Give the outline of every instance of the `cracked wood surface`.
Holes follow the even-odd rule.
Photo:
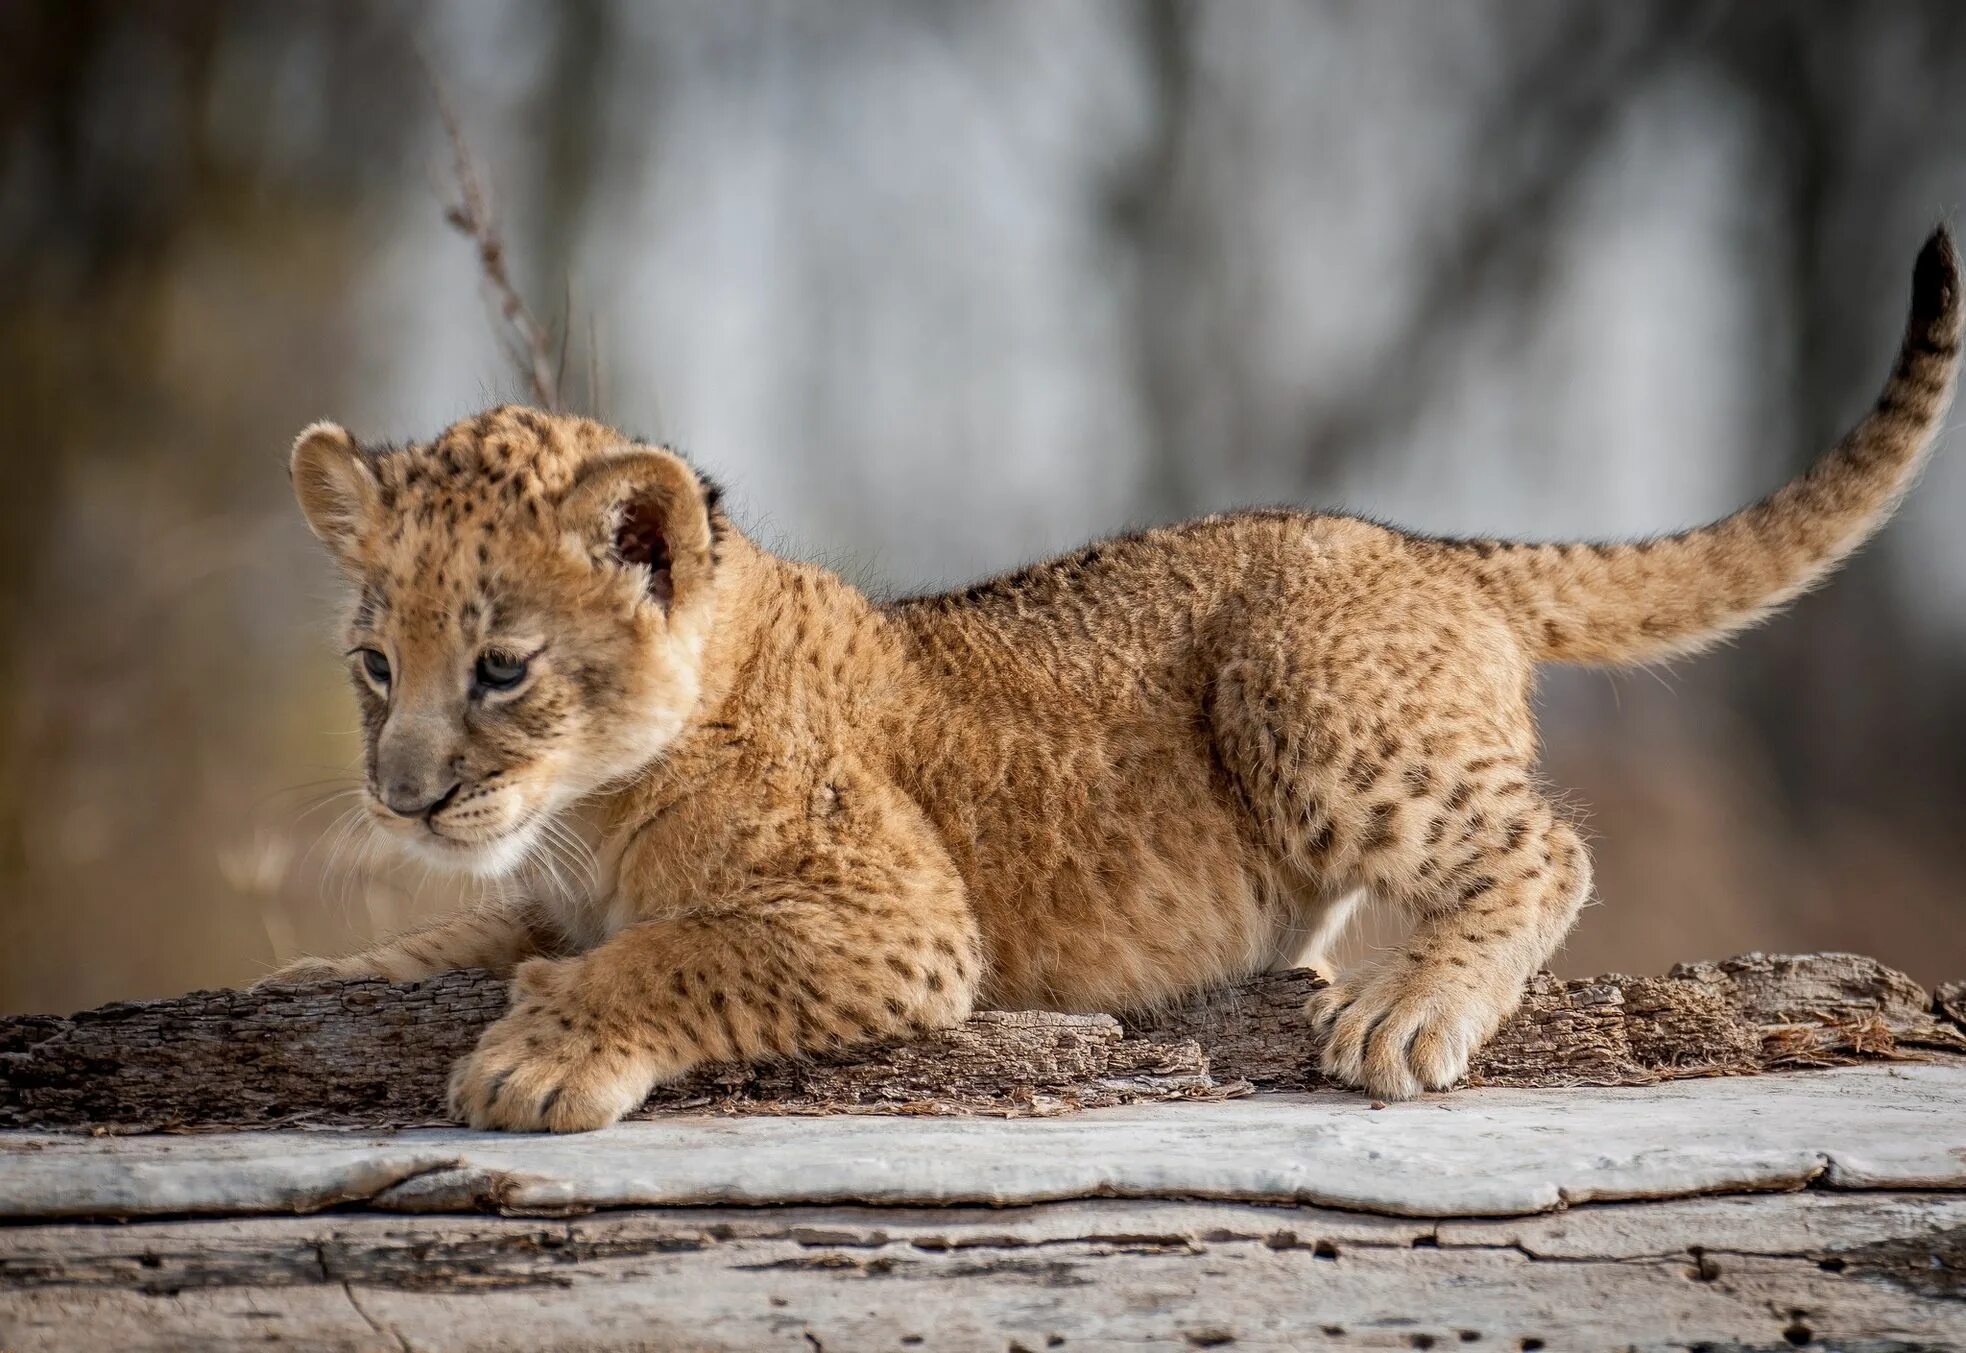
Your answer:
[[[1100,1200],[1015,1209],[772,1208],[628,1211],[568,1220],[347,1216],[0,1230],[0,1346],[22,1353],[88,1348],[225,1349],[281,1343],[321,1349],[827,1349],[1280,1348],[1956,1348],[1966,1342],[1966,1198],[1925,1193],[1806,1193],[1584,1207],[1551,1216],[1495,1222],[1397,1220],[1310,1207]]]
[[[247,992],[202,992],[167,1000],[109,1005],[71,1017],[19,1016],[0,1019],[0,1127],[210,1128],[291,1125],[386,1127],[440,1121],[449,1066],[505,1008],[505,987],[485,973],[459,972],[411,985],[364,981]],[[709,1108],[735,1113],[993,1113],[1030,1116],[1137,1102],[1320,1088],[1314,1050],[1298,1014],[1317,978],[1302,971],[1265,975],[1191,1003],[1127,1019],[1039,1012],[987,1013],[920,1041],[797,1063],[706,1069],[653,1093],[640,1116]],[[1903,975],[1859,955],[1828,954],[1793,957],[1757,955],[1678,967],[1664,977],[1535,978],[1521,1009],[1471,1067],[1469,1085],[1522,1087],[1644,1085],[1685,1078],[1966,1053],[1960,983],[1931,996]]]
[[[1476,1088],[1375,1109],[1358,1096],[1329,1090],[1182,1104],[1141,1104],[1046,1117],[840,1115],[826,1118],[673,1114],[570,1136],[479,1133],[462,1129],[259,1131],[107,1136],[36,1132],[0,1132],[0,1222],[287,1214],[350,1206],[409,1213],[490,1211],[561,1216],[615,1208],[795,1205],[1010,1206],[1098,1197],[1179,1198],[1329,1206],[1388,1215],[1450,1217],[1530,1215],[1590,1202],[1824,1187],[1852,1190],[1966,1190],[1966,1064],[1899,1064],[1747,1077],[1691,1079],[1649,1087]]]

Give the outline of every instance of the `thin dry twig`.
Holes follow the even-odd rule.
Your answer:
[[[426,63],[427,73],[451,149],[459,200],[445,209],[445,221],[474,244],[482,272],[503,320],[517,340],[504,345],[539,405],[548,410],[560,410],[560,368],[564,361],[564,338],[557,345],[550,330],[537,321],[509,277],[506,246],[490,204],[489,194],[442,81]]]

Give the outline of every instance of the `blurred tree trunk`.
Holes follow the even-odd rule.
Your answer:
[[[1129,11],[1133,42],[1138,51],[1147,117],[1143,136],[1122,166],[1104,185],[1103,220],[1126,277],[1132,319],[1128,328],[1135,393],[1142,415],[1143,513],[1148,520],[1169,520],[1191,509],[1206,461],[1186,439],[1187,407],[1196,385],[1213,374],[1195,366],[1205,349],[1194,332],[1216,276],[1210,272],[1204,224],[1189,201],[1184,174],[1184,146],[1193,121],[1196,75],[1194,46],[1198,15],[1192,0],[1137,0]]]
[[[1784,263],[1771,281],[1786,291],[1763,307],[1771,352],[1754,355],[1747,369],[1766,376],[1770,427],[1790,430],[1785,443],[1745,451],[1766,489],[1802,472],[1860,417],[1882,380],[1901,309],[1904,270],[1918,240],[1884,232],[1886,185],[1924,180],[1935,149],[1966,133],[1951,83],[1966,52],[1966,6],[1903,6],[1880,11],[1829,2],[1733,9],[1716,45],[1721,61],[1753,99],[1782,184],[1782,238],[1769,244]],[[1943,655],[1913,657],[1911,599],[1878,558],[1900,548],[1887,536],[1832,584],[1743,646],[1734,698],[1755,724],[1787,790],[1810,818],[1825,803],[1894,799],[1907,783],[1966,782],[1955,749],[1966,732],[1954,693],[1966,683],[1966,672],[1955,669],[1940,679],[1941,698],[1904,699],[1908,688],[1930,690],[1917,667]],[[1892,103],[1861,98],[1869,67],[1890,60],[1895,78],[1924,92]]]
[[[537,192],[527,195],[537,204],[536,248],[527,251],[535,260],[537,311],[544,316],[560,315],[559,331],[567,361],[580,368],[559,383],[565,406],[602,416],[600,410],[584,409],[590,388],[597,389],[591,346],[582,340],[598,326],[600,315],[575,312],[605,305],[606,292],[597,289],[588,295],[577,275],[577,251],[591,208],[607,145],[605,122],[618,26],[615,6],[607,0],[565,0],[553,8],[553,57],[539,92],[544,148]],[[653,133],[645,124],[637,130],[644,137]]]

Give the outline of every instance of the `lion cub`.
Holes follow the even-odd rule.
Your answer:
[[[950,594],[877,604],[822,568],[773,557],[733,528],[708,481],[680,458],[584,419],[501,407],[409,448],[366,449],[332,423],[307,428],[291,454],[298,503],[353,585],[347,649],[364,729],[368,810],[378,828],[436,862],[522,881],[525,902],[487,906],[340,961],[303,960],[272,980],[371,974],[402,981],[465,965],[514,973],[511,1007],[454,1073],[453,1110],[479,1128],[582,1130],[616,1121],[658,1084],[704,1061],[796,1055],[946,1026],[979,1005],[1123,1011],[1294,959],[1306,934],[1329,940],[1358,891],[1411,913],[1405,947],[1334,980],[1309,1011],[1331,1077],[1390,1098],[1453,1085],[1566,933],[1591,887],[1586,849],[1537,785],[1530,693],[1537,662],[1646,663],[1693,651],[1757,620],[1818,581],[1878,527],[1916,474],[1952,390],[1960,317],[1956,254],[1942,231],[1918,258],[1908,333],[1891,378],[1870,414],[1806,475],[1736,516],[1681,534],[1617,546],[1427,539],[1350,518],[1286,511],[1226,514],[1114,540]],[[528,867],[577,804],[597,843],[591,887],[553,887]]]

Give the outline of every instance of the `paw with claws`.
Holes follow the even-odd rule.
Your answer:
[[[1473,1056],[1499,1026],[1518,994],[1498,983],[1483,984],[1401,960],[1340,978],[1311,997],[1305,1010],[1322,1042],[1321,1069],[1330,1079],[1388,1100],[1411,1098],[1427,1090],[1445,1090],[1462,1078]]]
[[[306,957],[294,960],[255,981],[249,989],[256,991],[275,986],[308,985],[331,981],[388,976],[377,965],[358,954],[340,958],[324,958]]]
[[[594,1009],[592,996],[583,998],[583,958],[559,960],[532,959],[514,974],[511,1010],[483,1033],[475,1050],[459,1062],[450,1081],[449,1102],[452,1114],[477,1129],[566,1132],[593,1130],[613,1123],[642,1103],[658,1076],[652,1057],[621,1036],[620,1027]]]

